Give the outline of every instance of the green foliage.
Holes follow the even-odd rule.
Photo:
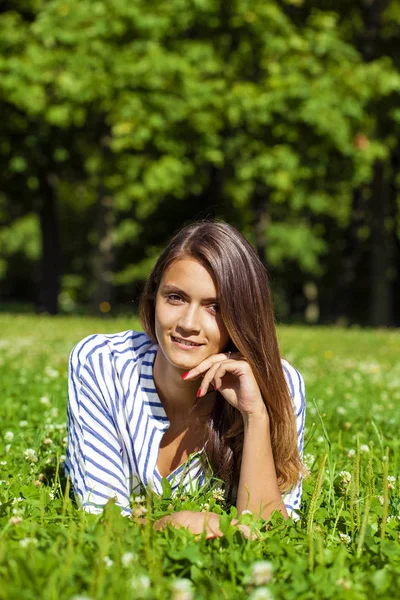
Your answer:
[[[147,526],[123,517],[111,501],[102,516],[92,516],[78,510],[68,495],[62,475],[65,446],[66,369],[69,349],[81,338],[95,331],[111,332],[132,326],[132,322],[65,318],[50,319],[3,315],[0,320],[2,354],[0,358],[1,425],[0,430],[0,570],[2,581],[0,598],[112,598],[178,599],[180,586],[193,590],[184,598],[215,599],[268,598],[265,586],[275,598],[366,600],[377,595],[384,600],[399,596],[400,547],[398,543],[400,507],[399,485],[398,390],[398,333],[296,328],[280,328],[280,343],[288,359],[300,369],[306,381],[308,401],[305,460],[312,473],[305,481],[300,522],[284,522],[276,515],[267,527],[246,514],[240,518],[251,526],[258,539],[247,541],[229,522],[237,516],[235,509],[226,507],[215,490],[172,496],[170,488],[165,484],[163,497],[131,498],[136,514],[147,515]],[[198,510],[203,509],[221,513],[224,538],[209,540],[182,530],[153,531],[152,521],[175,510]],[[28,462],[25,450],[32,449],[38,462]],[[262,573],[266,583],[259,584]]]

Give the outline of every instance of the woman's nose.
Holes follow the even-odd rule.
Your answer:
[[[199,314],[198,309],[194,306],[188,306],[182,313],[178,323],[178,326],[185,330],[187,332],[191,332],[191,333],[200,331]]]

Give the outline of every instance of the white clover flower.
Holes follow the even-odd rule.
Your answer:
[[[124,568],[126,568],[131,564],[135,557],[134,553],[130,552],[125,552],[121,557],[121,563]]]
[[[220,501],[220,502],[224,501],[225,496],[224,494],[224,490],[221,488],[215,488],[212,492],[212,496],[216,501]]]
[[[133,516],[137,518],[141,517],[147,513],[147,508],[143,506],[139,505],[137,505],[133,507],[132,512]]]
[[[146,502],[146,496],[144,495],[137,495],[139,496],[135,496],[133,500],[134,500],[134,502],[138,504],[142,504]]]
[[[384,503],[384,496],[382,495],[378,495],[377,497],[380,504],[383,505]]]
[[[387,523],[396,522],[394,521],[400,520],[400,515],[390,515],[392,516],[388,516],[386,520]]]
[[[311,454],[306,454],[304,457],[304,463],[307,468],[311,468],[313,465],[315,461],[315,456]]]
[[[66,447],[68,443],[68,436],[65,436],[62,441],[63,445],[64,446]]]
[[[15,503],[23,502],[24,500],[24,498],[20,497],[14,497],[12,501],[12,505],[17,504]]]
[[[150,578],[146,575],[140,575],[138,576],[134,576],[131,581],[131,586],[135,593],[135,598],[142,598],[146,596],[148,591],[151,586],[151,582]]]
[[[7,461],[0,461],[0,466],[6,466],[7,465]]]
[[[9,452],[11,448],[11,444],[7,444],[5,447],[5,450],[7,454]]]
[[[29,463],[33,464],[37,462],[38,460],[35,450],[31,448],[29,448],[24,451],[25,460],[26,459]]]
[[[57,418],[59,414],[59,412],[58,408],[55,407],[51,409],[50,414],[52,418]]]
[[[48,397],[47,396],[43,396],[40,398],[40,402],[41,404],[46,406],[50,404],[50,401]]]
[[[22,428],[24,428],[28,426],[28,421],[26,420],[22,420],[19,422],[19,426]]]
[[[253,515],[253,512],[247,509],[246,509],[242,511],[241,514],[242,515]]]
[[[318,436],[317,438],[317,442],[319,443],[323,443],[325,440],[324,436]]]
[[[355,451],[354,449],[350,449],[347,454],[348,458],[353,458],[355,455]]]
[[[341,578],[336,581],[336,585],[343,587],[343,589],[348,590],[351,588],[351,582],[343,578]]]
[[[50,423],[46,427],[47,431],[50,433],[54,432],[55,428],[55,425]]]
[[[182,578],[174,581],[171,586],[171,600],[192,600],[194,596],[193,595],[193,588],[192,584],[190,580],[186,578]]]
[[[21,523],[22,522],[22,518],[19,516],[14,516],[9,519],[9,523],[14,526],[15,526]]]
[[[360,446],[360,452],[363,453],[368,453],[370,450],[369,446],[365,444],[364,444]]]
[[[266,587],[259,587],[252,592],[249,597],[249,600],[273,600],[273,596],[270,590]]]
[[[33,537],[30,538],[23,538],[19,540],[19,543],[21,547],[25,549],[26,548],[31,545],[37,546],[38,542],[37,538]]]
[[[346,413],[346,409],[344,407],[340,406],[337,409],[337,413],[341,415],[344,415]]]
[[[114,562],[109,556],[105,556],[104,559],[103,559],[106,566],[106,568],[110,568],[114,563]]]
[[[250,583],[256,586],[260,586],[268,584],[271,580],[273,575],[273,567],[271,562],[263,560],[255,562],[252,566],[250,576]]]
[[[351,537],[348,535],[343,533],[339,533],[339,537],[342,542],[347,544],[351,543]]]
[[[45,369],[45,374],[50,378],[54,379],[58,377],[59,376],[59,372],[55,369],[49,366],[48,365]]]
[[[351,474],[347,471],[344,470],[339,472],[339,476],[341,479],[342,486],[343,485],[347,485],[350,483],[351,479]]]
[[[66,458],[66,455],[62,454],[61,456],[60,454],[60,462],[65,462]]]
[[[202,512],[204,511],[208,511],[210,508],[209,503],[203,503],[200,507],[200,508]]]
[[[10,442],[13,441],[14,437],[14,433],[10,431],[7,431],[4,435],[4,439],[6,442]]]
[[[396,479],[396,477],[394,476],[388,475],[387,477],[387,481],[390,483],[395,483]]]
[[[43,443],[43,444],[47,445],[51,445],[52,443],[52,442],[51,438],[48,437],[44,438]]]

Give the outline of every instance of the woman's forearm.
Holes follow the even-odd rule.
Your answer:
[[[289,518],[278,486],[271,444],[269,418],[266,409],[265,413],[246,415],[244,419],[244,439],[237,502],[237,508],[239,515],[245,509],[249,510],[255,515],[267,519],[274,510],[278,509],[284,517]]]

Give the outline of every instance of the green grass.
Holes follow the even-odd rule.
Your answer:
[[[60,462],[65,452],[66,369],[69,352],[76,341],[93,332],[114,332],[139,326],[135,319],[104,320],[0,315],[0,599],[123,599],[148,598],[182,600],[262,598],[290,599],[341,598],[350,600],[400,597],[399,480],[400,335],[396,332],[284,327],[278,331],[283,354],[301,371],[306,381],[308,405],[305,455],[312,473],[304,484],[302,518],[296,524],[273,518],[268,528],[243,516],[259,532],[257,541],[249,541],[229,525],[230,516],[222,519],[226,537],[212,540],[196,539],[186,530],[168,530],[158,533],[151,528],[151,520],[175,509],[198,508],[206,502],[224,515],[224,508],[209,493],[198,497],[160,498],[147,499],[148,525],[143,526],[120,516],[117,508],[112,505],[99,517],[80,512],[59,485]],[[31,447],[39,459],[31,465],[24,454]],[[274,570],[270,580],[267,565],[256,565],[260,561],[271,561]],[[186,580],[192,580],[192,592]]]

